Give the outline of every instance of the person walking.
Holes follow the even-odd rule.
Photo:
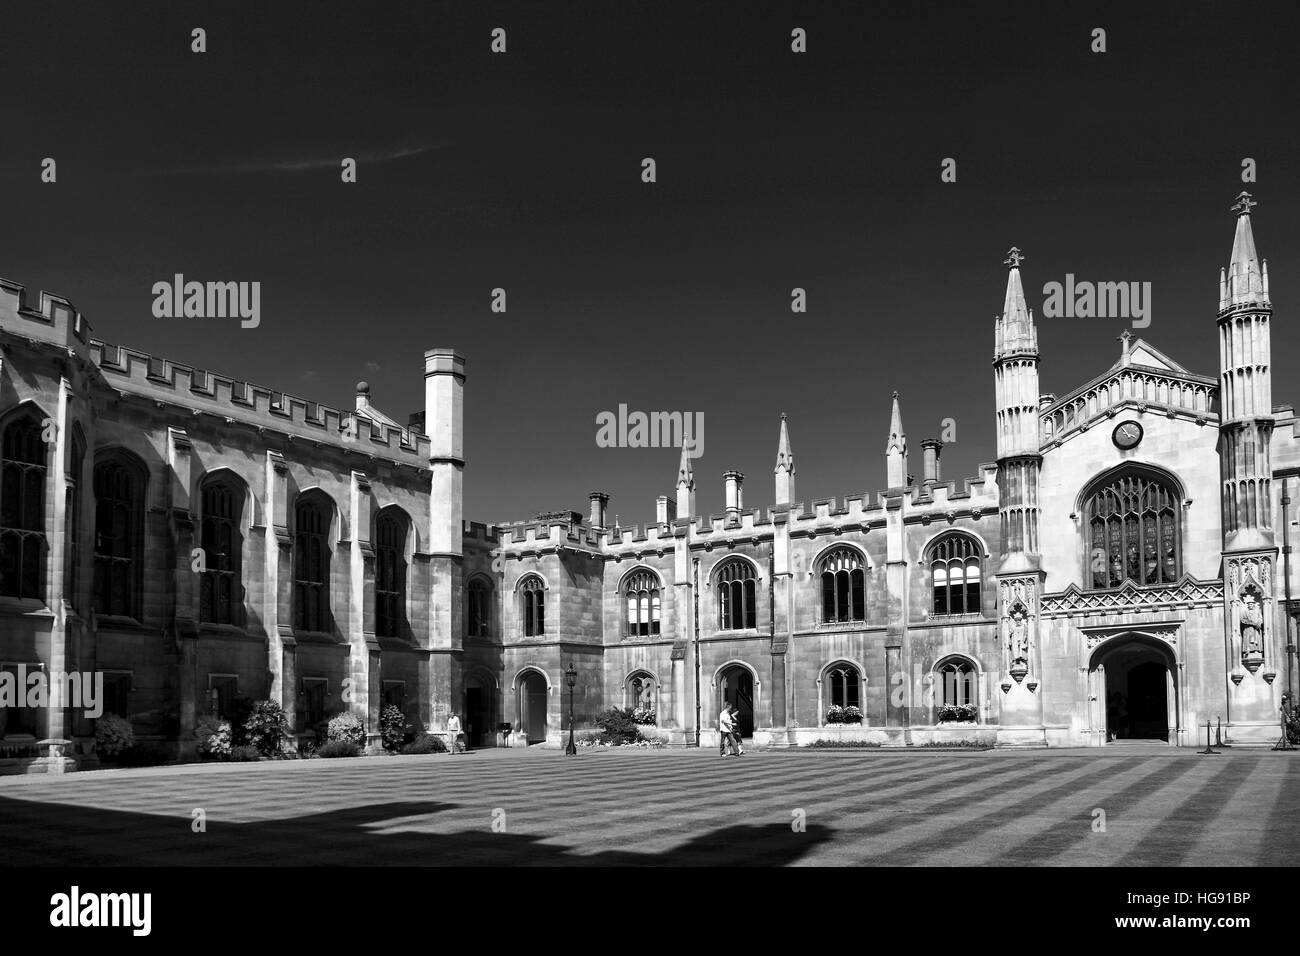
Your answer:
[[[460,740],[461,730],[461,724],[458,715],[453,712],[449,717],[447,721],[447,729],[449,740],[449,750],[452,755],[462,752]]]
[[[732,703],[730,710],[732,721],[732,739],[735,755],[741,755],[744,753],[742,745],[742,739],[740,730],[739,715],[738,708]]]
[[[734,722],[729,705],[724,705],[719,716],[720,748],[720,756],[728,756],[727,749],[729,744],[734,745],[732,734],[734,726]]]

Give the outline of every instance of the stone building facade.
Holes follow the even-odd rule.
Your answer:
[[[66,300],[0,281],[0,668],[105,674],[108,709],[129,717],[140,735],[189,747],[199,715],[229,710],[235,697],[280,700],[300,733],[341,709],[359,713],[374,737],[386,702],[433,730],[458,711],[474,744],[558,742],[567,726],[569,667],[577,726],[610,705],[642,708],[669,743],[716,745],[716,714],[723,700],[739,706],[742,730],[761,744],[784,747],[833,737],[916,745],[969,738],[1009,746],[1096,746],[1131,737],[1192,745],[1208,719],[1238,743],[1272,743],[1281,694],[1290,683],[1289,489],[1300,474],[1295,410],[1272,404],[1267,265],[1255,253],[1248,197],[1243,195],[1217,313],[1222,360],[1218,375],[1197,374],[1127,332],[1111,368],[1059,397],[1039,391],[1037,334],[1014,249],[994,338],[997,458],[961,484],[941,478],[941,441],[924,440],[918,479],[895,392],[882,490],[840,498],[799,499],[788,421],[780,420],[772,509],[746,509],[743,474],[726,472],[724,513],[697,515],[692,460],[683,448],[674,495],[659,498],[652,524],[611,527],[608,494],[592,493],[588,514],[565,511],[493,526],[462,520],[464,357],[447,348],[425,353],[426,409],[402,426],[375,407],[363,382],[353,409],[335,409],[95,339],[84,317]],[[94,724],[65,700],[49,707],[4,707],[0,748],[67,736],[88,752]]]

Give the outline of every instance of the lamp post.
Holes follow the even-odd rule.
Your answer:
[[[574,738],[574,689],[576,684],[577,674],[576,668],[571,661],[565,672],[566,681],[569,691],[569,737],[567,746],[565,751],[566,755],[576,755],[577,751]]]

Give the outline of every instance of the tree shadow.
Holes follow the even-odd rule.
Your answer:
[[[0,797],[0,845],[5,847],[6,866],[492,866],[631,866],[706,867],[746,865],[772,867],[789,865],[832,837],[829,828],[809,824],[805,832],[793,832],[789,823],[733,825],[708,831],[666,851],[646,852],[624,849],[583,852],[580,847],[558,844],[555,837],[513,833],[493,831],[490,811],[484,808],[482,828],[445,833],[402,828],[405,820],[428,817],[463,805],[437,802],[388,802],[265,821],[232,823],[208,816],[204,833],[194,833],[190,816],[173,817]],[[428,819],[410,824],[428,827]]]

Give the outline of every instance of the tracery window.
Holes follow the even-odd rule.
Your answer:
[[[1116,588],[1128,580],[1140,585],[1175,583],[1181,575],[1181,557],[1178,496],[1168,484],[1146,473],[1131,472],[1116,477],[1089,495],[1084,505],[1086,543],[1089,551],[1089,569],[1086,578],[1092,588]]]
[[[932,612],[937,615],[948,614],[977,613],[981,611],[981,564],[982,550],[977,540],[966,534],[952,533],[938,538],[927,551],[927,563],[930,569],[932,582]]]
[[[719,615],[719,629],[724,630],[752,629],[756,627],[756,581],[752,565],[738,558],[732,558],[721,563],[715,577],[718,595]]]
[[[641,569],[630,574],[625,581],[623,591],[626,602],[627,612],[625,635],[630,636],[651,636],[660,634],[661,595],[658,578],[648,569]]]
[[[861,554],[853,548],[841,547],[831,551],[821,560],[822,618],[822,623],[860,621],[865,620],[865,572]]]
[[[47,550],[44,509],[46,447],[42,439],[42,428],[35,416],[28,414],[10,421],[5,427],[0,443],[0,595],[18,598],[42,598],[44,593],[45,561]]]

